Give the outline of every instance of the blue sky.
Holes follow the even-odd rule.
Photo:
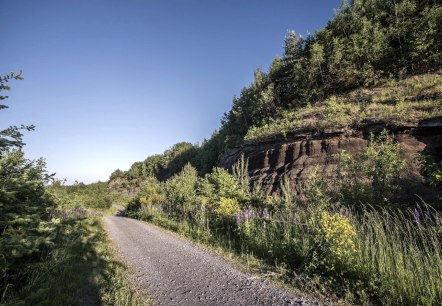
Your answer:
[[[163,151],[179,141],[200,142],[218,128],[222,114],[230,109],[233,96],[252,81],[254,69],[261,68],[266,70],[274,57],[282,52],[283,39],[289,29],[305,35],[323,27],[333,15],[333,9],[339,7],[340,1],[250,0],[143,0],[96,0],[66,1],[2,0],[0,14],[0,75],[22,69],[25,80],[11,83],[12,89],[6,101],[10,108],[0,112],[0,129],[12,124],[36,124],[36,131],[25,134],[25,151],[28,158],[45,157],[50,172],[57,172],[57,178],[87,182],[107,180],[111,172],[118,168],[125,170],[134,162]]]

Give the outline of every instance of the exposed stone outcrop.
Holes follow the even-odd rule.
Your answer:
[[[277,190],[284,174],[289,177],[292,187],[298,194],[305,186],[306,182],[316,168],[320,177],[333,176],[337,162],[335,155],[344,150],[355,156],[359,154],[367,147],[370,132],[378,133],[385,128],[391,133],[400,144],[401,148],[401,157],[407,161],[407,168],[401,175],[402,179],[415,182],[415,184],[407,184],[409,193],[427,193],[426,187],[422,185],[423,180],[415,161],[416,154],[425,151],[433,156],[436,160],[440,160],[442,156],[442,118],[435,118],[421,122],[415,126],[393,126],[382,122],[378,123],[373,122],[309,133],[291,135],[288,140],[257,143],[229,149],[226,153],[220,165],[228,169],[244,154],[249,163],[249,171],[252,181],[261,179],[268,193]]]

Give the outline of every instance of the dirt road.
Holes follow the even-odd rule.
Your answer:
[[[105,218],[106,227],[112,239],[116,244],[120,252],[136,272],[136,276],[141,286],[145,287],[155,302],[160,305],[284,305],[318,305],[317,303],[294,296],[282,290],[238,270],[221,258],[193,245],[186,240],[175,237],[152,225],[128,218],[114,216]]]

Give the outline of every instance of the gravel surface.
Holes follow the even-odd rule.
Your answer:
[[[106,227],[112,239],[117,245],[119,251],[133,268],[136,273],[136,277],[142,287],[145,287],[155,302],[160,305],[291,305],[320,305],[315,302],[294,296],[287,292],[244,273],[234,267],[223,259],[180,238],[175,237],[156,227],[136,220],[117,216],[105,217]]]

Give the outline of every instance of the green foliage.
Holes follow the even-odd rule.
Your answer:
[[[336,122],[341,124],[346,123],[345,120],[351,112],[352,107],[353,107],[350,103],[346,103],[342,101],[340,101],[336,96],[332,96],[328,99],[326,109],[326,117],[328,121],[336,121]]]
[[[354,228],[351,224],[349,218],[338,213],[330,213],[326,211],[322,211],[310,219],[310,225],[314,230],[314,242],[311,251],[308,268],[311,269],[323,271],[341,276],[346,270],[353,267],[356,250],[355,246],[356,232]]]
[[[112,180],[114,180],[118,178],[124,178],[125,176],[125,175],[124,171],[120,170],[121,169],[117,169],[113,172],[112,172],[109,179]]]
[[[424,154],[420,154],[416,157],[421,167],[421,172],[431,186],[442,186],[442,160],[438,163],[434,161],[428,156]]]
[[[54,234],[54,225],[48,217],[54,204],[44,191],[44,184],[50,179],[45,170],[43,160],[32,161],[26,160],[21,151],[12,151],[0,157],[0,226],[1,230],[0,237],[1,253],[0,270],[0,292],[7,293],[8,287],[15,286],[20,287],[21,279],[26,274],[27,266],[35,264],[53,242]]]
[[[151,209],[166,202],[166,192],[165,188],[164,183],[159,182],[155,177],[151,177],[145,181],[139,192],[136,197],[130,200],[127,206],[127,210],[132,211],[139,210],[143,210],[143,211]]]
[[[218,216],[226,218],[230,217],[234,217],[240,211],[240,207],[237,200],[233,198],[220,198],[219,202],[214,209],[214,211]]]
[[[440,226],[435,226],[441,222],[441,214],[424,205],[419,210],[420,217],[415,210],[407,210],[403,212],[395,211],[366,209],[360,216],[354,224],[358,235],[356,241],[357,256],[356,263],[363,275],[371,280],[368,283],[372,290],[376,292],[382,302],[387,305],[436,305],[442,303],[442,281],[440,277],[442,260],[441,235]],[[428,222],[427,226],[418,225],[417,219]]]
[[[212,196],[214,200],[219,200],[222,198],[228,198],[240,200],[241,193],[239,183],[237,179],[226,170],[222,168],[215,167],[210,174],[206,176],[209,183],[213,186],[214,192]]]
[[[236,143],[236,140],[232,133],[229,134],[225,129],[221,128],[220,131],[215,131],[209,140],[204,140],[200,146],[196,155],[193,160],[193,162],[198,170],[199,174],[202,175],[206,174],[210,172],[214,166],[216,166],[221,159],[226,148],[228,144]]]
[[[322,210],[323,209],[327,209],[331,207],[332,199],[325,180],[322,179],[317,176],[317,169],[315,169],[310,176],[308,185],[305,190],[305,195],[307,203],[310,207],[317,207]]]
[[[393,193],[398,187],[395,183],[401,169],[405,166],[405,162],[400,157],[400,145],[394,142],[391,136],[389,136],[385,130],[377,137],[372,134],[367,148],[359,158],[355,158],[344,151],[339,154],[338,159],[338,166],[335,186],[337,186],[337,192],[340,193],[341,197],[347,204],[352,205],[362,202],[366,204],[379,205],[384,205],[392,199]]]
[[[49,218],[54,203],[45,192],[44,185],[51,180],[51,176],[46,172],[44,160],[40,159],[33,161],[24,158],[24,153],[19,149],[24,145],[20,128],[14,126],[0,132],[0,243],[1,247],[0,254],[0,292],[2,296],[2,300],[12,295],[23,286],[23,281],[26,277],[29,267],[36,265],[53,243],[55,224]],[[18,80],[22,79],[21,74],[11,74],[0,78],[0,91],[11,89],[6,84],[9,80],[14,79]],[[0,96],[2,101],[8,96]],[[6,105],[1,105],[0,109],[5,109]],[[21,127],[25,129],[33,129],[30,127]]]
[[[383,122],[400,126],[417,126],[421,120],[442,116],[442,102],[440,95],[442,88],[442,76],[438,73],[409,77],[398,81],[388,81],[372,89],[361,88],[339,95],[333,95],[322,101],[295,109],[281,111],[275,119],[271,118],[267,120],[265,124],[253,126],[249,128],[244,138],[245,142],[251,143],[259,141],[285,138],[310,131],[321,131],[349,125],[363,125],[368,122]]]
[[[240,193],[242,198],[245,198],[250,192],[250,179],[248,171],[248,161],[244,156],[242,153],[238,161],[233,165],[232,170],[232,174],[238,184],[239,189],[239,193]]]
[[[57,204],[56,209],[64,209],[80,207],[91,209],[98,209],[105,210],[111,208],[116,197],[110,193],[107,187],[107,183],[103,182],[92,183],[87,185],[83,183],[76,183],[72,185],[66,185],[61,181],[57,180],[47,187],[47,191],[53,198]]]
[[[0,131],[0,157],[7,152],[12,149],[21,148],[24,144],[22,140],[23,135],[20,131],[25,130],[30,131],[36,128],[32,125],[26,126],[22,125],[20,126],[11,126]],[[0,77],[0,101],[4,100],[8,98],[8,96],[3,95],[2,91],[9,91],[11,88],[7,83],[12,80],[23,80],[22,72],[21,70],[19,74],[12,72],[9,74]],[[8,106],[0,103],[0,110],[8,108]]]
[[[156,178],[152,177],[145,183],[145,184],[143,188],[140,190],[139,195],[139,199],[141,207],[156,205],[158,205],[164,202],[165,198],[164,189],[162,183],[157,180]]]
[[[197,147],[187,142],[181,142],[172,146],[172,147],[161,154],[151,156],[141,162],[135,162],[128,171],[125,172],[118,169],[113,172],[110,177],[110,180],[123,179],[140,185],[142,181],[153,176],[160,180],[165,180],[177,173],[188,163],[194,158],[197,153]]]
[[[314,34],[304,38],[291,31],[287,35],[284,42],[284,56],[275,58],[267,73],[259,70],[255,73],[255,80],[251,85],[243,89],[240,96],[233,99],[232,109],[224,116],[222,130],[226,130],[229,137],[242,137],[253,127],[268,126],[272,121],[282,119],[285,110],[293,111],[310,103],[315,104],[331,95],[342,93],[357,87],[377,85],[383,78],[397,77],[437,70],[441,68],[441,46],[440,37],[442,25],[442,9],[437,2],[393,1],[353,1],[344,3],[324,28]],[[356,101],[352,101],[341,110],[346,111]],[[335,109],[344,105],[330,105]]]
[[[102,305],[142,305],[141,300],[136,294],[134,287],[128,280],[128,268],[119,260],[108,239],[99,217],[90,216],[78,218],[61,218],[56,227],[56,236],[51,247],[41,260],[32,267],[28,267],[25,285],[13,296],[6,300],[6,305],[81,305],[85,304]]]
[[[115,259],[115,255],[109,246],[105,233],[98,218],[93,216],[99,213],[91,209],[109,210],[113,199],[109,194],[106,183],[64,185],[59,180],[46,187],[42,184],[48,182],[42,161],[33,162],[24,160],[22,151],[14,151],[0,158],[0,178],[2,189],[2,200],[0,206],[2,227],[4,231],[0,237],[2,248],[1,275],[2,301],[8,304],[23,303],[27,305],[59,305],[78,304],[83,299],[92,300],[97,303],[120,305],[132,305],[139,303],[130,284],[126,280],[125,267]]]
[[[197,150],[196,146],[186,142],[176,143],[171,149],[165,151],[163,155],[164,156],[162,161],[163,165],[163,170],[160,174],[159,180],[163,180],[167,179],[180,171],[185,165],[189,163],[196,154]]]
[[[164,189],[166,197],[166,204],[169,211],[176,215],[183,215],[189,213],[195,205],[197,198],[197,185],[198,181],[196,169],[189,164],[187,164],[182,170],[181,172],[177,174],[167,181],[166,181],[164,185]]]

